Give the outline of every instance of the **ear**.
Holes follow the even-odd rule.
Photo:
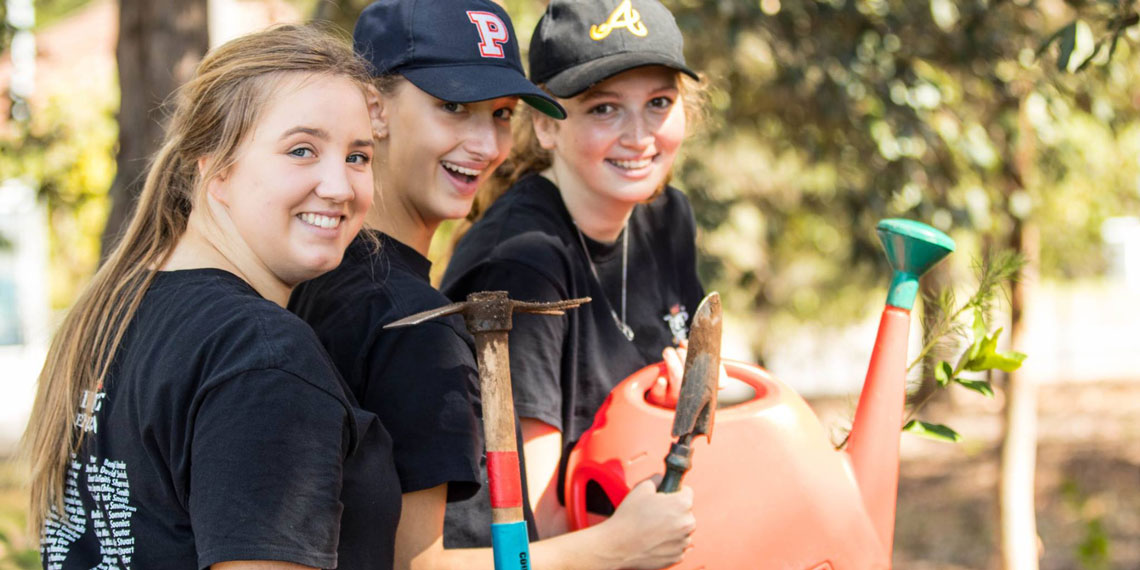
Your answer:
[[[388,133],[388,113],[390,109],[388,102],[380,92],[372,85],[367,85],[365,94],[370,120],[373,138],[377,140],[387,137]]]
[[[208,195],[212,197],[223,205],[228,206],[228,195],[225,184],[223,184],[227,177],[227,172],[219,173],[208,179],[205,179],[210,168],[212,158],[208,156],[202,156],[197,161],[197,168],[199,177],[203,180],[203,185]]]
[[[539,143],[542,148],[546,150],[552,150],[556,148],[557,144],[557,136],[559,127],[558,120],[541,113],[533,113],[532,124]]]

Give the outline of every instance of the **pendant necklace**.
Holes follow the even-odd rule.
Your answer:
[[[610,312],[617,327],[630,342],[634,340],[634,332],[626,322],[627,280],[628,256],[628,244],[629,222],[622,231],[622,269],[621,292],[621,317],[614,311],[611,303]],[[586,243],[583,235],[575,220],[574,225],[589,266],[595,278],[601,287],[601,280]],[[602,287],[603,297],[605,294],[604,286]]]

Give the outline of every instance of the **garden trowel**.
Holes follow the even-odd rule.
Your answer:
[[[719,294],[714,291],[704,298],[695,313],[689,333],[689,340],[681,387],[671,434],[676,440],[671,446],[665,461],[666,471],[657,492],[669,493],[678,491],[683,477],[691,466],[692,447],[691,442],[694,436],[705,435],[710,443],[717,402],[716,395],[719,377],[722,324]]]

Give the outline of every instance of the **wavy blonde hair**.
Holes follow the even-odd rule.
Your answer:
[[[174,94],[176,105],[162,146],[152,160],[135,211],[121,240],[70,310],[53,339],[39,379],[31,417],[21,448],[30,461],[30,526],[38,531],[53,512],[63,513],[64,480],[71,457],[79,451],[84,435],[83,426],[76,427],[76,413],[91,414],[94,398],[88,398],[84,410],[79,410],[82,395],[101,389],[121,341],[159,267],[163,265],[186,228],[189,215],[201,196],[202,183],[226,171],[234,163],[236,151],[255,127],[260,114],[284,77],[297,73],[348,78],[364,88],[368,80],[367,67],[343,40],[313,26],[281,26],[235,39],[207,54],[198,66],[194,77]],[[200,157],[213,157],[204,173],[197,170]]]

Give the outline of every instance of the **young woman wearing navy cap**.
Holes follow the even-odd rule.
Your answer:
[[[526,80],[509,17],[490,0],[381,0],[364,9],[354,32],[356,49],[372,62],[377,92],[372,110],[377,152],[374,164],[380,201],[366,222],[367,234],[352,245],[339,268],[296,289],[289,307],[313,326],[364,407],[377,413],[392,436],[404,503],[395,550],[397,568],[493,568],[492,555],[489,547],[491,512],[483,477],[481,428],[477,414],[477,373],[472,341],[459,317],[435,320],[404,329],[384,330],[383,325],[409,315],[450,302],[430,285],[428,248],[441,221],[466,217],[478,186],[506,159],[511,147],[510,120],[519,98],[555,120],[565,114],[553,98]],[[691,496],[686,492],[670,498],[649,492],[630,502],[609,525],[530,545],[534,568],[658,568],[677,560],[687,543],[691,522]],[[370,235],[382,244],[378,252],[368,240]]]
[[[182,90],[164,142],[153,161],[128,230],[57,330],[44,367],[25,440],[33,469],[31,488],[33,522],[41,527],[41,555],[45,569],[134,568],[391,568],[400,505],[390,441],[376,415],[359,410],[311,329],[283,308],[294,285],[337,267],[373,200],[366,68],[347,45],[312,28],[289,26],[238,38],[207,54]]]
[[[536,114],[506,168],[503,184],[491,184],[476,204],[483,215],[459,241],[443,279],[442,291],[455,300],[477,290],[508,290],[513,298],[542,301],[589,296],[594,301],[559,318],[516,316],[510,336],[511,369],[516,410],[521,419],[529,494],[541,536],[554,536],[567,530],[562,496],[566,458],[614,386],[631,373],[666,356],[672,389],[679,385],[681,355],[673,348],[684,344],[690,316],[705,293],[696,273],[695,225],[687,198],[666,183],[686,131],[687,109],[692,114],[699,95],[698,76],[684,64],[681,34],[670,12],[655,0],[552,0],[534,32],[529,53],[531,79],[556,96],[569,115],[560,122]],[[663,380],[653,393],[658,399],[666,388]]]

